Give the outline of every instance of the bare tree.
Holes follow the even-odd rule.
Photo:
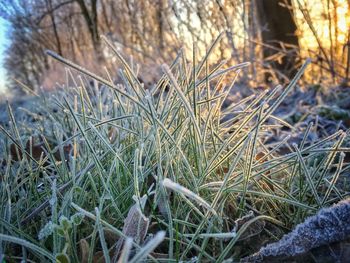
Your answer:
[[[83,0],[76,0],[80,7],[82,15],[85,21],[89,31],[94,49],[97,54],[98,59],[102,59],[101,52],[101,46],[99,33],[98,20],[98,15],[97,8],[98,0],[91,0],[90,3],[90,9],[88,6],[87,1]]]
[[[289,77],[293,76],[295,71],[295,66],[299,45],[298,38],[296,34],[297,27],[294,18],[292,6],[292,0],[255,0],[259,21],[262,29],[261,30],[262,41],[264,45],[263,48],[263,55],[265,60],[269,61],[272,66],[272,68]]]
[[[51,49],[91,69],[99,71],[101,62],[111,66],[110,56],[104,57],[105,53],[99,35],[104,34],[110,38],[127,59],[133,56],[133,60],[147,66],[141,71],[150,77],[157,73],[157,65],[164,62],[170,63],[181,46],[190,51],[184,54],[189,61],[200,58],[206,52],[211,42],[223,31],[226,37],[221,40],[211,59],[216,61],[227,60],[229,65],[249,60],[252,64],[244,78],[249,84],[256,85],[256,81],[261,82],[261,68],[268,72],[267,78],[286,79],[293,75],[300,53],[299,40],[295,33],[297,27],[294,16],[295,8],[299,8],[304,16],[319,45],[320,52],[311,54],[319,59],[318,66],[335,76],[349,76],[349,67],[344,66],[344,57],[339,56],[344,47],[335,41],[341,32],[336,28],[339,18],[335,12],[340,3],[336,0],[320,0],[335,8],[327,12],[327,17],[332,34],[331,39],[331,46],[328,50],[318,36],[307,8],[299,4],[292,7],[292,0],[177,0],[34,0],[0,0],[0,16],[11,23],[11,31],[9,37],[12,42],[7,51],[6,65],[9,75],[29,84],[40,85],[44,78],[43,74],[53,69],[53,63],[42,53],[46,49]],[[193,56],[192,47],[197,46],[197,56]],[[144,72],[148,70],[156,72]]]

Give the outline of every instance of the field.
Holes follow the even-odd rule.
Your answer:
[[[103,76],[96,75],[50,51],[46,53],[69,67],[60,89],[47,93],[33,92],[23,111],[9,102],[1,126],[0,215],[0,256],[4,254],[4,262],[44,262],[48,261],[69,262],[237,262],[271,262],[281,260],[285,262],[333,262],[344,259],[349,253],[349,246],[345,239],[349,233],[349,217],[339,215],[350,214],[346,199],[349,193],[350,143],[349,137],[350,113],[349,89],[340,87],[330,90],[321,86],[302,87],[297,83],[309,64],[307,60],[288,84],[270,89],[247,89],[239,83],[249,63],[243,63],[228,67],[224,64],[210,65],[208,60],[217,42],[210,46],[207,54],[196,63],[189,63],[181,50],[172,65],[162,65],[163,74],[159,81],[146,88],[138,79],[134,64],[128,64],[113,46],[105,40],[117,58],[122,69],[121,81],[116,83],[108,72]],[[309,241],[299,234],[284,245],[291,254],[279,254],[247,258],[269,243],[277,241],[311,216],[320,212],[319,217],[314,218],[321,230]],[[339,202],[345,200],[333,210],[320,210]]]

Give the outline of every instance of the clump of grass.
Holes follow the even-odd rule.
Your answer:
[[[0,257],[33,261],[57,260],[64,262],[110,260],[120,257],[120,262],[145,260],[158,261],[213,261],[222,262],[227,259],[239,259],[255,251],[255,244],[261,244],[269,240],[275,240],[306,217],[344,197],[347,193],[336,185],[336,181],[349,167],[340,153],[350,151],[343,145],[348,133],[341,131],[311,144],[289,145],[287,140],[271,145],[264,144],[264,137],[273,127],[267,121],[271,118],[278,121],[272,114],[297,83],[309,62],[307,61],[287,87],[279,87],[267,93],[257,94],[246,99],[242,103],[223,108],[223,103],[234,87],[234,81],[248,63],[226,68],[223,62],[212,68],[208,64],[208,57],[219,41],[215,41],[203,59],[189,64],[181,51],[172,65],[163,67],[164,75],[151,89],[145,89],[136,74],[108,40],[103,38],[122,64],[120,74],[125,83],[115,84],[109,72],[104,77],[98,76],[50,51],[46,53],[68,66],[66,83],[62,91],[44,98],[40,107],[45,117],[32,126],[17,124],[9,106],[8,110],[11,120],[9,129],[0,127],[4,135],[4,159],[7,164],[1,176],[0,191],[1,206],[0,211]],[[149,221],[145,240],[129,239],[122,230],[130,209],[135,207],[135,200],[141,214]],[[25,147],[29,135],[42,137],[42,155],[35,158],[30,148]],[[115,255],[117,240],[124,240],[120,255]],[[264,229],[254,230],[255,222],[266,222]],[[10,147],[15,148],[19,160],[14,163]],[[221,89],[225,79],[234,76],[231,83]],[[278,153],[281,147],[292,149],[284,155]],[[81,74],[75,78],[71,69]]]

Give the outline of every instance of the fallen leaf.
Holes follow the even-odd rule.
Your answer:
[[[87,263],[88,261],[88,257],[90,248],[88,243],[85,239],[81,239],[79,242],[80,254],[81,263]]]
[[[145,204],[147,199],[147,195],[144,195],[139,202],[134,195],[134,200],[137,202],[130,209],[126,218],[124,222],[123,230],[122,231],[125,236],[133,238],[134,242],[141,244],[144,240],[148,230],[149,224],[149,219],[142,213],[141,208],[143,208]],[[124,238],[120,238],[117,242],[115,246],[113,261],[115,262],[120,252],[121,247],[124,242]]]

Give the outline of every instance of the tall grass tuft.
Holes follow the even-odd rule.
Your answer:
[[[146,89],[138,79],[137,75],[108,40],[103,39],[120,62],[120,73],[124,82],[116,84],[108,71],[105,76],[99,76],[63,58],[51,51],[46,53],[68,67],[66,82],[60,91],[47,95],[37,107],[44,117],[33,125],[17,123],[9,108],[11,122],[8,129],[1,126],[4,150],[3,157],[7,164],[1,173],[0,182],[0,251],[5,259],[36,261],[78,261],[95,262],[99,260],[109,262],[116,258],[121,262],[148,260],[158,262],[195,261],[208,262],[242,258],[256,251],[256,245],[276,240],[291,228],[318,210],[344,198],[347,192],[336,184],[348,167],[342,153],[350,150],[345,144],[348,133],[341,131],[313,143],[303,141],[301,145],[289,145],[288,139],[270,144],[265,141],[266,134],[273,131],[276,125],[271,125],[270,119],[282,126],[287,124],[272,115],[295,86],[309,63],[305,63],[288,86],[248,97],[238,105],[223,106],[224,101],[235,87],[233,83],[249,63],[244,63],[228,68],[222,63],[212,67],[207,62],[216,41],[202,61],[187,62],[181,50],[172,66],[163,66],[164,74],[155,85]],[[150,221],[144,238],[129,239],[123,230],[130,210],[136,206],[140,213]],[[25,146],[30,137],[42,140],[39,148]],[[116,245],[120,239],[123,245],[116,256]],[[32,150],[41,151],[39,158]],[[10,148],[15,148],[16,157]]]

